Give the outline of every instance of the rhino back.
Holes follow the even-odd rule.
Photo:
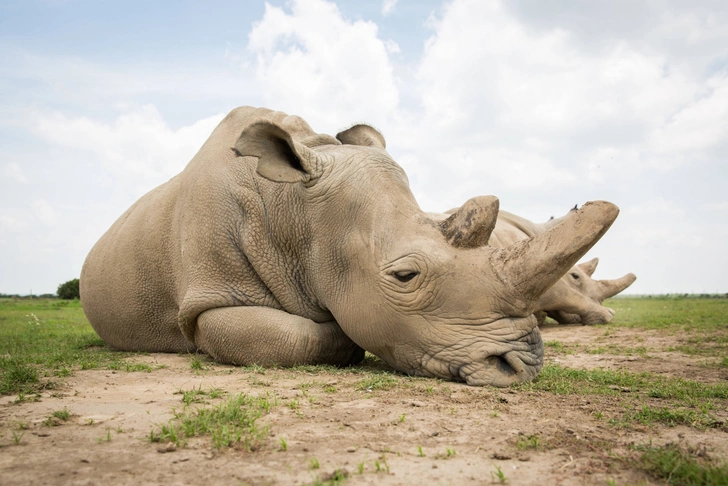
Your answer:
[[[84,264],[80,278],[82,304],[87,317],[98,334],[113,347],[126,350],[171,351],[194,348],[182,338],[176,325],[177,312],[175,305],[178,288],[177,270],[179,263],[174,240],[170,236],[174,223],[176,200],[174,196],[179,186],[179,179],[173,179],[144,196],[120,217],[93,247]]]
[[[246,305],[274,308],[321,321],[332,318],[309,297],[303,272],[295,264],[306,251],[309,229],[299,207],[293,202],[299,185],[275,184],[256,175],[257,158],[236,156],[232,148],[243,130],[253,122],[264,119],[285,125],[300,141],[317,136],[302,119],[266,109],[243,107],[234,110],[223,119],[182,173],[143,197],[124,214],[99,241],[87,258],[81,280],[83,305],[90,322],[105,341],[117,348],[151,351],[182,351],[192,349],[197,315],[212,308]]]

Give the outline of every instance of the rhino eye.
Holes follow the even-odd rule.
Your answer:
[[[400,271],[398,272],[394,272],[393,274],[395,278],[401,282],[405,283],[410,281],[418,275],[419,275],[419,272],[413,271]]]
[[[578,274],[574,273],[569,274],[575,279],[578,280],[580,278]]]

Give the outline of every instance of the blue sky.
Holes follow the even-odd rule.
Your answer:
[[[333,133],[355,122],[370,122],[384,133],[391,155],[407,170],[414,193],[424,210],[445,211],[480,193],[499,196],[502,208],[539,222],[589,200],[608,199],[623,209],[616,223],[588,256],[602,259],[596,278],[615,278],[632,271],[639,277],[629,293],[728,292],[728,64],[728,4],[721,1],[604,2],[513,0],[392,1],[372,2],[309,0],[290,1],[134,2],[51,0],[0,4],[0,264],[0,293],[54,292],[59,283],[78,276],[87,251],[118,216],[142,194],[180,172],[223,115],[239,104],[265,106],[304,117],[318,132]]]

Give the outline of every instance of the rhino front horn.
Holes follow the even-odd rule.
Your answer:
[[[493,196],[479,196],[469,200],[449,217],[440,223],[440,228],[447,241],[452,245],[459,248],[474,248],[486,245],[496,224],[499,208],[499,200]]]
[[[514,291],[528,303],[536,300],[567,272],[605,233],[617,217],[619,210],[616,205],[605,201],[587,202],[578,210],[570,212],[560,223],[549,230],[533,238],[516,243],[493,255],[493,264],[503,281]]]

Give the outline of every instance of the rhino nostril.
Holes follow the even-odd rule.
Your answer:
[[[503,374],[510,375],[508,376],[517,374],[513,367],[505,360],[503,356],[494,355],[490,355],[485,358],[485,362],[489,365],[494,367]]]

